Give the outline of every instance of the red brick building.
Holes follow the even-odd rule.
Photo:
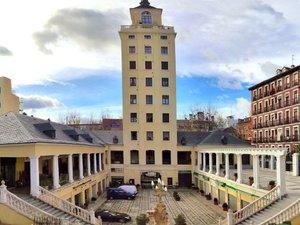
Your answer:
[[[300,109],[299,98],[299,78],[300,66],[292,66],[291,68],[285,67],[282,69],[277,70],[277,75],[250,88],[252,98],[251,105],[251,110],[252,116],[251,116],[253,128],[252,135],[252,144],[258,147],[287,147],[291,153],[299,143],[299,113]]]
[[[251,117],[249,117],[242,119],[238,119],[238,122],[236,126],[236,135],[241,139],[247,141],[251,141],[252,139],[252,122]]]

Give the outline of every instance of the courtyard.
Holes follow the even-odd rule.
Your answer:
[[[169,190],[163,200],[167,208],[169,219],[170,225],[175,225],[174,218],[181,213],[184,214],[188,225],[210,225],[218,223],[219,218],[223,219],[226,217],[226,213],[222,211],[221,207],[213,205],[213,201],[208,201],[195,190],[185,189],[176,190],[182,199],[179,201],[175,201],[173,197],[173,190]],[[154,209],[156,202],[156,198],[153,194],[153,190],[145,189],[139,191],[139,193],[135,200],[107,200],[99,209],[104,209],[122,213],[126,213],[132,217],[132,221],[126,224],[135,224],[135,218],[140,214],[145,213],[149,210]],[[115,225],[119,223],[104,223],[104,225]]]

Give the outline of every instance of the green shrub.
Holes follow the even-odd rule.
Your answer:
[[[174,219],[175,221],[175,225],[187,225],[185,218],[186,217],[182,214],[180,214]]]
[[[149,221],[149,219],[146,214],[139,214],[141,215],[137,216],[136,221],[137,225],[146,225]]]

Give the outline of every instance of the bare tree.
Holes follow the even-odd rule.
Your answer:
[[[79,113],[75,111],[71,111],[73,112],[68,112],[65,114],[60,115],[60,119],[59,117],[60,122],[68,125],[78,125],[80,124],[82,119],[81,120],[81,116],[80,113]]]

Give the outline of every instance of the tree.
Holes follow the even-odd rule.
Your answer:
[[[81,122],[81,117],[80,113],[79,113],[75,111],[71,112],[67,112],[66,114],[60,116],[60,122],[68,125],[79,125]]]
[[[174,220],[175,220],[175,225],[187,225],[185,217],[183,214],[179,214]]]
[[[149,221],[149,219],[146,214],[140,214],[140,215],[136,217],[136,221],[137,225],[146,225]]]

